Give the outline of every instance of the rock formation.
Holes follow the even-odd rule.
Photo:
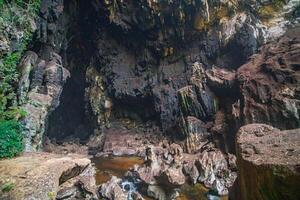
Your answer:
[[[300,55],[300,51],[299,47],[300,43],[299,28],[288,31],[278,42],[271,43],[263,47],[260,53],[252,57],[249,62],[239,68],[238,73],[238,79],[240,83],[241,92],[243,96],[241,104],[243,104],[241,108],[243,119],[246,124],[255,122],[271,124],[276,127],[286,129],[296,128],[300,126],[300,116],[299,85],[300,75],[299,71]]]
[[[285,199],[290,200],[299,198],[300,193],[299,190],[300,173],[299,169],[300,157],[300,129],[296,129],[281,131],[278,129],[268,125],[262,124],[251,124],[242,127],[238,132],[237,143],[237,149],[238,167],[240,176],[241,192],[243,199]]]
[[[22,119],[25,151],[35,151],[46,150],[58,153],[82,152],[99,156],[116,155],[134,155],[145,156],[145,164],[130,170],[127,177],[140,181],[148,195],[158,199],[175,198],[178,194],[177,189],[188,182],[195,184],[200,182],[220,195],[228,194],[237,176],[234,152],[239,154],[240,183],[246,199],[250,198],[246,186],[252,187],[254,197],[261,198],[260,187],[254,182],[245,183],[245,180],[260,176],[248,177],[243,168],[257,174],[264,173],[260,168],[265,159],[271,155],[265,148],[257,151],[259,144],[239,132],[238,146],[235,150],[235,138],[237,130],[243,125],[253,123],[265,123],[281,129],[296,129],[292,131],[283,131],[264,125],[248,125],[254,130],[264,127],[268,134],[255,137],[263,143],[273,134],[291,139],[300,126],[300,76],[299,72],[300,54],[299,2],[294,0],[270,0],[258,1],[236,0],[207,0],[203,1],[179,0],[175,1],[149,0],[128,1],[120,0],[92,0],[88,1],[72,0],[42,0],[39,10],[39,19],[32,23],[32,31],[36,30],[33,38],[18,65],[19,79],[15,87],[17,98],[15,104],[27,113]],[[94,196],[93,184],[85,183],[85,173],[91,174],[89,162],[83,166],[70,158],[62,157],[67,162],[60,168],[68,170],[78,163],[80,173],[57,182],[64,174],[60,171],[51,177],[51,184],[42,187],[58,199],[71,199],[80,196],[81,191],[88,193],[87,198]],[[0,68],[2,64],[2,56],[14,51],[14,46],[18,46],[18,31],[5,25],[0,31]],[[114,177],[97,191],[104,199],[124,199],[128,196],[120,185],[123,180]],[[32,163],[45,160],[45,171],[49,163],[57,163],[56,156],[40,154],[26,156]],[[278,152],[278,159],[270,164],[286,167],[282,152]],[[267,176],[273,184],[277,181],[277,176],[265,166]],[[293,178],[298,178],[298,169],[294,166]],[[273,148],[275,153],[281,147],[276,144]],[[21,156],[13,162],[23,162]],[[248,128],[242,128],[240,132],[248,132]],[[287,154],[294,155],[294,151],[288,150]],[[297,159],[292,166],[300,165]],[[134,193],[136,199],[140,198],[139,193]],[[278,195],[270,193],[265,195]]]
[[[96,188],[94,175],[95,171],[91,165],[91,161],[88,159],[78,155],[62,156],[53,154],[41,153],[29,153],[14,159],[0,161],[1,176],[0,181],[2,188],[0,192],[1,199],[29,199],[56,199],[66,199],[76,195],[76,193],[81,194],[85,194],[91,198],[96,198]],[[5,185],[7,189],[3,189]]]
[[[189,181],[195,183],[199,182],[204,184],[207,187],[216,190],[219,195],[228,195],[228,190],[233,184],[237,176],[234,156],[225,157],[223,153],[216,149],[205,150],[201,153],[195,154],[188,154],[184,153],[179,145],[171,144],[170,146],[165,148],[159,147],[149,147],[146,151],[146,161],[144,165],[138,166],[129,172],[126,176],[142,181],[142,184],[146,184],[149,189],[147,190],[151,190],[157,187],[166,194],[172,194],[176,193],[176,187],[177,189]]]

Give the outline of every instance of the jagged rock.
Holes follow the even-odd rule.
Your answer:
[[[222,68],[214,67],[213,65],[212,69],[210,69],[206,71],[207,83],[209,87],[214,89],[215,91],[219,93],[224,93],[222,94],[229,92],[234,89],[236,81],[236,76],[235,71],[230,71],[226,69]]]
[[[150,195],[148,196],[155,198],[153,199],[162,200],[166,200],[167,198],[165,191],[159,186],[157,185],[149,185],[147,191],[147,195]]]
[[[184,174],[188,176],[189,180],[194,184],[196,184],[198,182],[199,172],[196,166],[194,161],[190,162],[183,163],[183,170]]]
[[[228,161],[227,160],[225,156],[221,151],[216,149],[217,150],[211,151],[204,151],[204,152],[200,154],[200,158],[196,161],[196,165],[198,169],[200,174],[199,179],[199,181],[203,183],[206,187],[215,189],[218,193],[220,195],[227,195],[228,193],[228,189],[234,184],[235,180],[237,177],[237,173],[229,169]]]
[[[265,42],[266,38],[265,28],[256,17],[250,15],[246,13],[237,13],[234,17],[228,20],[224,19],[221,24],[223,25],[223,30],[221,31],[222,35],[222,39],[225,44],[229,42],[233,42],[240,47],[241,55],[245,58],[249,57],[256,52],[259,46]]]
[[[230,143],[228,142],[229,138],[228,132],[229,130],[229,123],[226,117],[226,113],[224,110],[220,110],[215,114],[214,118],[215,117],[213,126],[210,130],[213,136],[213,139],[219,149],[225,150],[227,152],[229,151],[230,147],[229,148]]]
[[[159,186],[163,188],[171,188],[173,189],[185,184],[187,178],[193,183],[202,182],[207,187],[218,191],[219,195],[227,195],[230,187],[232,187],[237,176],[235,161],[236,163],[235,156],[230,154],[227,158],[219,149],[211,148],[204,149],[202,153],[190,154],[182,153],[182,154],[181,159],[177,159],[177,162],[174,162],[175,159],[171,157],[178,155],[173,153],[172,148],[168,147],[165,149],[156,148],[152,147],[153,148],[148,148],[147,152],[148,157],[144,165],[134,167],[127,175],[133,179],[140,180],[145,184],[149,186]],[[180,145],[171,144],[175,147]],[[177,153],[179,148],[176,148]],[[178,151],[182,152],[182,149]]]
[[[127,200],[127,196],[128,194],[124,192],[120,186],[120,184],[122,180],[114,176],[112,176],[112,177],[108,182],[101,185],[99,192],[101,196],[107,199],[112,200]]]
[[[194,86],[187,86],[182,88],[178,91],[178,93],[179,103],[181,112],[185,117],[189,116],[193,116],[196,117],[201,120],[206,120],[212,116],[215,112],[216,108],[215,107],[215,102],[214,98],[209,90],[205,90],[198,88]]]
[[[13,187],[8,192],[0,191],[1,198],[6,199],[22,199],[26,200],[33,199],[44,199],[55,198],[59,190],[63,189],[62,185],[72,179],[82,179],[83,177],[87,177],[94,185],[95,181],[94,176],[85,176],[88,171],[93,171],[90,160],[78,155],[73,155],[63,156],[54,154],[40,153],[27,153],[19,157],[13,159],[0,161],[0,183],[3,187],[4,184],[11,184]],[[80,182],[84,185],[83,187],[96,187],[95,185],[91,186],[85,186],[85,182]],[[92,196],[95,191],[91,191],[90,195]]]
[[[271,43],[263,47],[260,54],[256,55],[247,63],[238,69],[238,78],[240,82],[240,86],[243,97],[243,101],[242,112],[240,118],[243,116],[245,123],[267,123],[283,129],[300,127],[300,104],[299,95],[300,75],[299,71],[300,59],[300,51],[299,47],[300,43],[299,28],[289,30],[281,39],[276,42]]]
[[[185,141],[184,150],[189,153],[195,152],[200,149],[206,143],[207,143],[209,136],[210,138],[210,134],[207,130],[204,123],[200,120],[194,117],[190,116],[187,117],[182,120],[182,122],[181,129],[185,137]]]
[[[32,70],[29,72],[29,65],[19,67],[22,69],[26,69],[23,76],[24,80],[21,84],[26,84],[18,86],[20,90],[19,92],[26,101],[21,107],[25,110],[27,114],[23,120],[24,128],[23,134],[24,134],[25,151],[36,151],[40,149],[42,145],[42,140],[45,129],[45,124],[48,116],[54,109],[58,107],[59,103],[59,98],[66,80],[70,75],[70,74],[62,65],[61,57],[55,53],[51,53],[51,59],[48,61],[41,60],[36,66],[32,67]],[[32,78],[31,78],[28,92],[25,98],[25,93],[28,87],[28,80],[25,78],[29,78],[28,73],[32,74]],[[25,62],[21,64],[27,65],[29,63]]]
[[[18,70],[20,73],[19,83],[18,94],[19,103],[24,103],[26,99],[26,96],[30,88],[30,74],[32,71],[34,67],[36,67],[38,56],[35,52],[29,51],[27,52],[26,52],[19,64],[18,67],[19,68]]]
[[[81,174],[77,176],[72,178],[60,185],[59,190],[57,193],[56,199],[61,199],[66,200],[74,198],[90,199],[94,199],[97,198],[97,190],[95,178],[95,170],[93,167],[89,167],[85,169],[84,170]]]
[[[160,174],[158,179],[159,179],[160,184],[164,185],[170,187],[168,188],[177,187],[183,185],[185,182],[185,175],[183,174],[182,165],[177,165],[179,166],[174,165],[168,168]]]
[[[156,181],[155,177],[157,177],[161,172],[164,168],[162,165],[160,158],[158,156],[155,151],[153,147],[147,147],[146,150],[145,165],[137,168],[138,169],[134,169],[139,179],[140,179],[147,184],[151,184],[152,185],[156,183]]]
[[[237,152],[239,176],[242,199],[279,199],[285,199],[290,200],[299,198],[300,194],[299,190],[300,184],[300,173],[299,169],[300,159],[300,129],[287,130],[283,131],[268,125],[262,124],[250,124],[239,129],[237,140]]]

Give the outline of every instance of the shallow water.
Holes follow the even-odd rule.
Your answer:
[[[132,157],[107,157],[93,158],[92,161],[95,165],[96,169],[96,182],[97,184],[101,184],[106,182],[110,180],[111,176],[115,176],[121,178],[123,177],[126,172],[136,164],[141,165],[139,164],[143,164],[144,160],[143,159],[139,157],[135,157],[131,156]]]
[[[106,182],[110,180],[111,176],[116,176],[122,178],[126,172],[136,164],[140,165],[144,162],[143,158],[131,156],[129,157],[107,157],[93,158],[92,161],[95,165],[96,169],[96,182],[98,185]],[[185,184],[181,189],[180,196],[175,200],[228,200],[228,197],[222,197],[210,196],[210,199],[207,195],[210,190],[206,188],[201,184],[197,184],[193,185]],[[143,197],[148,200],[152,198]]]

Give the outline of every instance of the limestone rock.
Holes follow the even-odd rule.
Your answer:
[[[24,125],[24,131],[23,131],[25,143],[25,151],[36,151],[40,149],[42,145],[42,140],[45,129],[45,124],[48,116],[54,109],[58,107],[59,103],[59,98],[63,88],[63,86],[70,74],[62,65],[61,57],[57,54],[52,52],[50,61],[39,60],[41,61],[35,66],[31,66],[30,61],[26,62],[26,57],[24,60],[25,62],[21,63],[21,69],[25,69],[23,71],[19,88],[19,93],[24,102],[21,107],[25,110],[27,114],[22,122]],[[29,73],[31,73],[32,77],[29,84]]]
[[[209,87],[214,89],[217,92],[222,94],[229,92],[234,89],[236,82],[236,75],[235,71],[231,71],[223,68],[219,68],[214,66],[210,69],[206,71],[207,83]]]
[[[224,195],[228,194],[228,189],[234,184],[235,180],[237,177],[237,173],[229,169],[228,161],[224,155],[221,151],[216,149],[217,150],[211,151],[204,151],[201,155],[200,153],[200,158],[196,161],[196,165],[200,174],[199,181],[203,183],[206,187],[215,189],[218,193],[220,195]]]
[[[185,143],[184,147],[185,152],[191,153],[196,152],[206,143],[208,142],[208,140],[211,135],[207,130],[204,123],[200,120],[194,117],[190,116],[186,117],[182,121],[181,129],[185,137]]]
[[[296,129],[281,131],[278,129],[265,124],[249,124],[239,129],[237,140],[237,152],[239,176],[241,189],[241,194],[244,199],[275,199],[273,200],[285,199],[290,200],[298,198],[300,194],[299,190],[300,184],[300,173],[299,169],[300,159],[300,129]]]
[[[159,179],[160,183],[171,188],[173,187],[177,187],[183,185],[185,182],[185,175],[184,175],[182,170],[182,166],[175,166],[177,165],[170,167],[164,171],[163,172],[159,177]]]
[[[165,191],[159,186],[155,185],[149,185],[147,191],[147,195],[150,195],[148,196],[155,198],[153,199],[162,200],[166,200],[167,198]]]
[[[300,43],[299,28],[289,30],[278,42],[271,43],[263,47],[260,54],[256,55],[247,63],[238,69],[238,77],[243,98],[243,104],[241,116],[244,118],[244,123],[267,123],[283,129],[295,128],[300,126],[300,102],[299,98],[300,78],[299,68],[300,60],[300,51],[299,47]]]
[[[13,159],[0,161],[0,184],[3,186],[9,184],[13,187],[8,191],[0,191],[1,199],[10,199],[14,200],[21,199],[27,200],[36,199],[44,199],[55,198],[58,191],[62,189],[61,185],[67,182],[71,179],[76,178],[82,179],[87,171],[92,170],[91,161],[88,159],[78,155],[73,155],[63,156],[54,154],[40,153],[26,153],[23,155]],[[93,176],[88,176],[93,185],[95,181]],[[86,185],[82,181],[83,187],[95,187],[95,185],[91,186]],[[88,193],[92,196],[96,192],[92,190]]]
[[[118,178],[114,176],[112,176],[112,178],[108,182],[101,185],[99,192],[101,196],[107,199],[112,200],[127,200],[127,195],[122,189],[119,184],[121,183],[121,179]]]

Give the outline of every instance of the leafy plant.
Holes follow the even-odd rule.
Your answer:
[[[15,120],[2,120],[4,121],[0,121],[0,158],[13,157],[15,156],[22,151],[23,147],[23,140],[21,132],[21,127],[19,122]]]
[[[11,182],[7,182],[5,183],[1,186],[2,193],[3,192],[8,192],[14,188],[15,187],[15,183]]]

